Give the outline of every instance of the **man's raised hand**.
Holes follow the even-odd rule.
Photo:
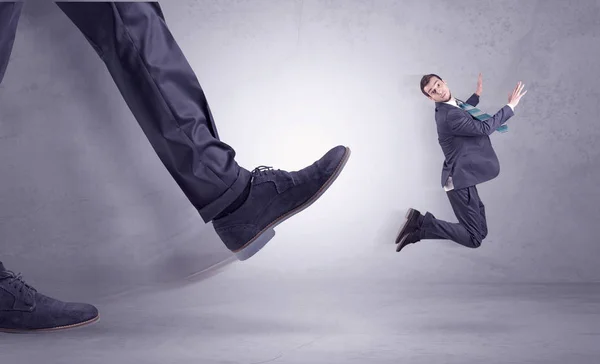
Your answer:
[[[519,81],[516,87],[512,92],[513,93],[509,93],[508,102],[509,104],[513,106],[517,106],[520,100],[527,92],[527,90],[523,91],[524,84],[520,81]]]

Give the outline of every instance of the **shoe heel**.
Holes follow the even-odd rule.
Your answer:
[[[254,241],[242,249],[238,251],[234,252],[235,255],[238,260],[243,261],[248,259],[254,255],[264,247],[275,235],[275,230],[271,228],[265,231],[254,239]]]

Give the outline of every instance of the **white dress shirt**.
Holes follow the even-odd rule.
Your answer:
[[[446,192],[454,189],[453,181],[452,180],[452,176],[450,175],[444,187],[444,189]],[[456,99],[454,97],[450,97],[452,98],[448,101],[444,103],[460,108],[457,103]],[[513,110],[514,113],[514,106],[510,104],[506,104]]]

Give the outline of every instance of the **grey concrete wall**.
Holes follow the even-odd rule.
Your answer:
[[[600,217],[598,114],[600,1],[215,1],[183,1],[163,3],[166,18],[206,91],[222,138],[236,149],[241,164],[250,169],[260,164],[295,170],[313,162],[334,144],[347,144],[354,150],[346,170],[322,200],[278,229],[275,241],[244,266],[258,273],[322,277],[395,277],[412,281],[511,282],[597,281],[600,277],[597,223]],[[38,285],[69,298],[105,295],[136,286],[177,279],[228,257],[209,224],[205,226],[158,160],[96,54],[69,20],[52,4],[38,2],[25,5],[9,70],[0,89],[0,259]],[[443,241],[426,241],[395,254],[393,240],[405,208],[412,207],[455,221],[448,200],[439,185],[442,156],[436,137],[432,103],[418,91],[420,75],[431,72],[441,74],[456,95],[466,98],[475,90],[478,72],[484,73],[484,89],[480,106],[491,113],[502,107],[515,84],[522,79],[529,91],[517,109],[508,133],[491,137],[501,162],[501,176],[479,188],[488,215],[489,235],[480,249],[471,250]]]

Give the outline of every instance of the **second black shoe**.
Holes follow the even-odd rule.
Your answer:
[[[395,242],[397,245],[405,234],[411,233],[419,229],[422,224],[424,217],[417,209],[409,208],[405,216],[405,219],[402,225],[396,238]]]
[[[400,252],[403,248],[410,244],[413,244],[419,241],[420,241],[420,232],[421,231],[417,230],[403,235],[396,247],[396,252]]]
[[[99,319],[98,310],[92,305],[80,303],[66,303],[38,293],[35,289],[24,282],[20,274],[16,275],[12,272],[4,269],[0,263],[0,332],[18,332],[47,331],[72,328],[92,323]]]

